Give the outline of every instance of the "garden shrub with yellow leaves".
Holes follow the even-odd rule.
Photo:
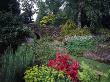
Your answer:
[[[40,22],[40,26],[43,27],[47,25],[53,25],[53,24],[55,20],[55,15],[51,14],[48,15],[43,17]]]
[[[67,20],[67,21],[63,26],[62,24],[61,33],[63,36],[70,34],[73,30],[77,28],[76,24],[71,20]]]
[[[91,35],[91,33],[89,29],[87,28],[89,27],[84,26],[86,27],[81,28],[77,27],[77,25],[71,20],[67,20],[67,21],[63,26],[62,24],[61,33],[64,37],[65,36],[69,35],[70,36],[76,36],[74,35],[79,36]]]
[[[76,36],[74,35],[79,36],[84,36],[91,35],[91,33],[89,29],[87,28],[76,28],[76,29],[72,31],[69,35],[72,36]]]
[[[34,66],[31,68],[25,71],[27,72],[23,73],[26,75],[24,76],[25,82],[58,82],[56,81],[60,82],[66,82],[68,80],[66,78],[66,81],[65,80],[65,75],[63,71],[58,71],[45,65],[40,66],[36,65],[37,66]]]

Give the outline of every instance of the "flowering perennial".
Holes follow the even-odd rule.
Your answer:
[[[78,74],[79,62],[76,60],[72,58],[67,54],[56,53],[56,58],[48,61],[48,66],[58,70],[64,71],[66,74],[68,78],[69,78],[74,82],[79,82],[78,78]]]

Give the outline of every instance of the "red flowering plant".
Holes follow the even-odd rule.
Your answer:
[[[78,76],[79,62],[73,58],[71,58],[69,54],[66,54],[56,53],[56,58],[52,60],[49,60],[48,62],[48,66],[54,68],[58,70],[64,71],[66,74],[68,78],[70,78],[71,81],[75,82],[79,82]]]

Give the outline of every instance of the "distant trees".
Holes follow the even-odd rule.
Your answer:
[[[48,14],[48,10],[46,4],[43,0],[38,0],[36,4],[38,8],[38,13],[37,11],[38,16],[37,17],[37,21],[39,21],[42,17],[47,15]]]
[[[91,25],[95,26],[100,27],[104,22],[108,22],[107,21],[103,21],[104,18],[105,19],[104,17],[106,16],[110,17],[110,0],[85,0],[85,11],[87,16],[91,21]],[[103,22],[102,24],[102,20]]]
[[[73,20],[77,21],[77,25],[79,26],[83,26],[81,25],[81,21],[86,20],[84,19],[91,21],[90,26],[93,27],[91,26],[95,27],[93,26],[98,26],[98,27],[102,25],[102,19],[106,16],[108,16],[109,18],[110,14],[110,0],[63,0],[67,2],[67,4],[65,8],[65,9],[69,15],[66,16],[70,16],[68,17],[73,18]],[[69,14],[68,12],[69,10]],[[86,17],[83,17],[84,16]],[[103,22],[104,24],[104,21]]]
[[[75,21],[78,27],[83,27],[85,25],[92,27],[100,27],[105,26],[109,27],[110,22],[105,20],[109,20],[107,19],[110,18],[110,0],[47,0],[44,2],[41,0],[39,0],[40,3],[40,1],[43,3],[38,5],[41,5],[37,8],[39,8],[39,17],[41,14],[41,11],[45,13],[41,15],[45,15],[44,16],[48,13],[52,13],[56,15],[58,15],[60,13],[65,14],[65,16],[69,19],[71,19]],[[60,8],[65,2],[66,4],[62,11],[61,12]]]
[[[20,14],[19,4],[17,0],[0,0],[0,11],[11,12],[14,14]]]
[[[23,22],[26,24],[31,23],[33,19],[32,17],[35,12],[34,7],[34,0],[19,0],[19,1],[21,5],[21,7],[20,8],[23,13],[21,14]]]
[[[47,0],[45,1],[48,9],[50,13],[57,14],[59,11],[59,6],[60,8],[62,4],[62,0]]]

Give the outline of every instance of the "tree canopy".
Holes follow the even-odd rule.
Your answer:
[[[14,14],[20,14],[19,3],[17,0],[0,0],[0,11],[11,12]]]

